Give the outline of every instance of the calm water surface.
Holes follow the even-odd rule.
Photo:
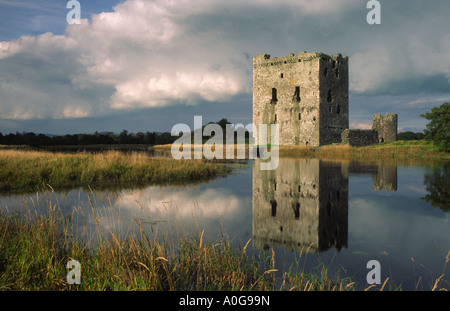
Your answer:
[[[274,249],[278,271],[285,271],[296,262],[301,270],[307,272],[322,263],[326,265],[330,274],[338,270],[341,277],[351,277],[359,283],[362,289],[367,286],[366,276],[369,271],[366,267],[368,261],[374,259],[380,261],[382,282],[388,277],[405,290],[429,290],[432,282],[444,273],[447,281],[450,270],[445,264],[445,258],[450,249],[449,165],[408,166],[382,163],[328,162],[316,159],[281,159],[276,171],[260,171],[259,160],[252,161],[232,175],[199,185],[162,187],[152,186],[145,189],[108,192],[85,191],[78,189],[66,192],[28,195],[0,196],[0,208],[15,211],[39,213],[52,206],[71,218],[78,237],[95,242],[99,234],[107,234],[112,231],[124,238],[131,235],[139,236],[138,223],[142,224],[147,234],[175,239],[205,231],[205,237],[211,241],[226,237],[234,246],[243,246],[250,240],[249,246],[254,252],[270,254]],[[299,258],[299,252],[310,246],[310,253]]]

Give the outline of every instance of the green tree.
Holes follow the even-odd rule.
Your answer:
[[[424,138],[424,134],[419,132],[417,133],[415,133],[411,131],[405,131],[407,132],[402,132],[398,134],[397,139],[398,140],[420,140]]]
[[[420,115],[422,117],[426,118],[430,122],[426,125],[426,129],[424,130],[425,138],[434,142],[441,150],[450,151],[450,103],[445,103],[440,106],[432,108],[431,112],[427,112]]]
[[[431,204],[432,206],[437,207],[446,212],[450,212],[450,164],[445,164],[439,167],[433,167],[433,170],[429,173],[425,174],[424,179],[424,183],[426,187],[427,193],[424,197],[420,198]]]
[[[224,131],[226,129],[226,125],[229,124],[231,124],[231,122],[229,122],[226,118],[222,118],[221,120],[217,122],[218,126],[219,124]]]
[[[119,144],[129,144],[131,139],[130,135],[127,130],[122,130],[119,135]]]
[[[415,140],[416,135],[411,131],[405,131],[407,132],[402,132],[398,134],[397,139],[398,140]]]

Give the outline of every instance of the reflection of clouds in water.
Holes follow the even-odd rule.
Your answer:
[[[26,206],[38,214],[47,214],[50,204],[63,215],[68,217],[73,221],[69,224],[79,238],[91,240],[95,243],[99,234],[106,235],[113,231],[117,237],[125,238],[130,235],[141,236],[137,223],[141,223],[146,232],[161,232],[170,233],[174,230],[195,231],[205,229],[205,235],[209,232],[216,235],[219,231],[229,234],[238,239],[247,239],[251,228],[252,207],[251,188],[247,171],[243,171],[242,174],[230,176],[226,179],[217,180],[208,184],[181,186],[153,186],[138,190],[106,191],[88,191],[76,189],[65,192],[50,192],[20,195],[8,195],[0,197],[0,208],[4,209],[8,208],[9,212],[27,213]]]
[[[450,248],[450,239],[448,233],[450,226],[450,213],[441,212],[433,208],[425,202],[417,198],[421,195],[411,188],[421,188],[415,183],[415,179],[409,179],[409,184],[403,183],[400,191],[393,195],[387,196],[381,192],[367,193],[363,188],[355,189],[349,203],[349,254],[344,254],[343,260],[351,270],[351,265],[359,267],[362,261],[368,261],[367,257],[358,258],[357,253],[366,254],[372,259],[379,259],[385,272],[389,269],[390,277],[398,283],[403,282],[405,290],[414,289],[415,282],[420,275],[424,284],[429,284],[431,273],[435,279],[441,275],[445,258]],[[449,270],[447,266],[446,280]],[[410,259],[415,258],[415,263]]]
[[[233,232],[233,236],[238,238],[242,235],[246,235],[251,226],[242,223],[248,222],[251,224],[251,196],[235,193],[233,189],[202,187],[156,187],[152,186],[145,189],[135,190],[125,190],[116,194],[95,193],[93,201],[97,202],[93,208],[88,208],[88,215],[83,216],[84,222],[89,228],[89,232],[94,232],[98,229],[106,233],[111,231],[123,238],[131,234],[139,237],[139,228],[136,224],[141,223],[145,231],[153,233],[158,232],[171,235],[176,231],[187,232],[205,229],[207,233],[216,234],[220,231],[226,233]],[[83,227],[79,226],[78,232]],[[91,195],[86,193],[84,197]],[[82,205],[87,206],[86,202]],[[100,228],[96,228],[99,224]]]
[[[418,194],[423,195],[427,194],[427,190],[422,187],[420,187],[416,185],[406,185],[406,190],[409,190],[414,193]]]
[[[247,198],[239,198],[230,191],[226,189],[215,189],[211,188],[200,191],[196,189],[190,189],[168,188],[164,189],[156,187],[151,187],[146,189],[123,193],[116,200],[120,202],[120,206],[138,212],[141,208],[151,213],[159,213],[176,214],[177,217],[185,217],[194,214],[199,214],[205,217],[220,217],[235,213],[246,202],[241,202]]]
[[[417,199],[413,200],[403,197],[391,198],[373,196],[357,197],[349,201],[349,223],[351,227],[349,231],[351,236],[356,240],[363,239],[372,242],[366,247],[374,251],[381,251],[385,250],[387,245],[400,249],[404,256],[408,257],[425,255],[434,246],[435,241],[447,250],[450,248],[450,241],[448,237],[448,228],[450,225],[450,213],[437,213]]]

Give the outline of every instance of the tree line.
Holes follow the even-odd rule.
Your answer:
[[[39,146],[92,145],[114,145],[135,144],[156,145],[171,144],[180,136],[172,136],[170,132],[143,132],[131,133],[126,130],[122,130],[119,134],[111,132],[96,132],[92,134],[82,134],[52,135],[38,134],[31,132],[19,132],[7,134],[0,133],[0,145],[26,145],[35,147]],[[214,123],[220,125],[223,130],[223,134],[225,139],[226,125],[231,123],[226,119],[221,119],[220,121],[207,123],[209,124]],[[212,136],[203,136],[203,141],[208,139]],[[246,130],[245,137],[248,140],[249,134]],[[236,138],[237,132],[234,133]],[[192,131],[192,138],[194,133]],[[202,127],[202,131],[205,126]]]
[[[171,136],[171,133],[165,132],[161,133],[155,132],[145,132],[129,133],[126,129],[117,134],[112,132],[100,133],[96,132],[92,134],[71,134],[55,136],[40,134],[36,134],[32,132],[20,132],[5,134],[0,133],[0,145],[18,145],[41,146],[81,145],[101,145],[124,144],[146,144],[150,145],[167,144],[173,143],[177,137]]]

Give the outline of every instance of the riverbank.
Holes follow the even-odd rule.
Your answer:
[[[224,176],[231,172],[232,168],[223,164],[203,161],[187,160],[179,160],[160,158],[153,158],[141,153],[136,152],[128,154],[116,151],[109,151],[98,153],[57,153],[38,151],[10,150],[0,150],[0,192],[25,192],[36,191],[42,188],[60,189],[78,187],[113,188],[128,188],[156,184],[177,184],[192,183],[210,180],[217,177]]]
[[[402,141],[388,142],[362,147],[353,147],[349,145],[329,145],[317,147],[295,146],[278,146],[279,157],[304,158],[320,158],[330,160],[341,160],[372,161],[383,160],[391,161],[394,160],[407,160],[423,162],[434,161],[450,161],[450,153],[439,150],[432,142],[425,140],[400,140]],[[171,144],[165,145],[155,145],[150,149],[154,150],[171,152]],[[193,145],[194,151],[201,152],[203,146]],[[245,150],[246,157],[248,157],[248,145],[238,147]],[[235,144],[235,150],[237,149]]]
[[[318,262],[316,268],[309,272],[305,271],[302,261],[306,260],[311,247],[303,247],[299,252],[297,262],[281,271],[276,269],[277,254],[271,249],[259,254],[252,253],[250,241],[239,247],[232,247],[226,236],[218,240],[207,242],[203,237],[204,231],[193,234],[185,234],[175,240],[172,233],[165,235],[145,232],[146,223],[136,219],[132,225],[138,229],[130,231],[141,233],[128,235],[127,239],[121,239],[119,234],[112,229],[102,227],[100,221],[96,221],[99,232],[106,230],[106,234],[94,245],[75,238],[73,229],[76,225],[70,217],[61,215],[55,207],[50,208],[47,214],[38,216],[33,211],[29,205],[27,214],[13,215],[4,210],[0,210],[0,291],[358,291],[362,290],[391,291],[401,290],[401,284],[397,284],[388,277],[377,285],[359,285],[350,278],[330,272],[325,264]],[[430,283],[429,291],[446,290],[448,283],[442,276]],[[75,261],[79,264],[80,272],[78,282],[75,275],[74,266],[67,266],[70,261]],[[449,260],[449,251],[444,264],[444,269]],[[175,232],[182,232],[181,228],[174,228]]]
[[[275,268],[276,254],[272,251],[265,255],[253,256],[247,253],[248,243],[239,248],[232,248],[226,238],[212,242],[206,242],[203,238],[203,231],[195,235],[187,235],[175,241],[169,237],[153,236],[144,233],[144,223],[134,220],[141,236],[131,236],[125,240],[121,240],[116,232],[111,231],[93,247],[88,246],[85,242],[74,239],[70,219],[59,214],[54,208],[45,216],[33,216],[33,212],[21,217],[7,214],[0,210],[0,290],[41,291],[67,291],[71,290],[90,291],[102,291],[106,290],[125,291],[139,290],[154,291],[221,291],[310,290],[328,291],[335,290],[354,290],[355,284],[349,279],[330,278],[325,266],[318,268],[317,272],[305,274],[300,266],[292,267],[282,275],[282,281],[275,280]],[[78,261],[81,267],[80,284],[68,284],[67,277],[69,270],[66,264],[72,260]],[[309,249],[305,247],[302,254],[307,255]]]
[[[327,159],[346,160],[369,161],[383,160],[387,161],[400,160],[405,160],[425,162],[434,161],[450,161],[450,153],[441,151],[431,142],[424,140],[411,140],[407,141],[403,141],[387,142],[369,146],[361,147],[352,147],[348,145],[330,145],[318,147],[288,146],[279,146],[279,155],[282,157],[310,157]]]

